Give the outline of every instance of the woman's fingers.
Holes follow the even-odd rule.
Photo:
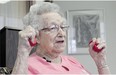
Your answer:
[[[34,28],[30,27],[32,26],[26,26],[28,27],[23,30],[19,32],[19,35],[23,38],[32,38],[33,39],[34,38],[36,34]]]
[[[90,41],[89,45],[92,46],[95,44],[96,40],[96,38],[94,38]]]
[[[105,43],[101,43],[97,45],[98,49],[101,49],[106,47],[106,44]]]
[[[27,41],[28,44],[28,41],[30,45],[33,46],[36,44],[32,44],[36,42],[36,38],[35,40],[36,36],[35,38],[36,34],[35,29],[33,27],[29,26],[28,26],[24,28],[25,29],[19,32],[19,36],[23,39],[25,39],[25,45]],[[21,40],[21,39],[20,38],[20,40]],[[24,41],[23,40],[23,42],[24,42]],[[22,44],[23,44],[23,43],[22,42]]]
[[[90,45],[91,50],[92,50],[99,53],[100,52],[106,47],[106,44],[104,40],[100,38],[95,39],[97,38],[93,38],[89,45]]]

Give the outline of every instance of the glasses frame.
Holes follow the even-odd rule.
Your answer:
[[[48,27],[41,29],[42,31],[47,31],[47,32],[49,31],[49,32],[58,32],[60,30],[60,27],[63,31],[67,31],[69,29],[70,26],[66,25],[64,27],[63,25],[59,26],[58,25],[54,25],[54,28],[53,25]],[[63,29],[63,28],[65,28]],[[64,30],[64,29],[66,29]]]

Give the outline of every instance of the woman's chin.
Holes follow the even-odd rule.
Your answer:
[[[63,53],[64,49],[65,48],[58,48],[60,49],[55,49],[54,52],[58,54],[59,54]]]
[[[58,49],[64,50],[66,45],[65,43],[58,43],[54,44],[54,46],[57,50]]]

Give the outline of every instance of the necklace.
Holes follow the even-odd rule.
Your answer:
[[[62,62],[61,57],[56,57],[58,58],[53,59],[44,54],[43,54],[36,52],[36,54],[46,60],[46,62],[55,63],[61,63]]]
[[[51,64],[51,61],[46,59],[45,57],[42,58],[46,60],[46,62],[50,62]]]

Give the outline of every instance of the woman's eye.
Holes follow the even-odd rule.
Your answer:
[[[64,28],[66,27],[61,27],[62,30],[66,29]]]
[[[61,26],[61,28],[66,28],[68,26]]]
[[[53,28],[49,28],[51,29],[55,29],[55,27],[51,27]]]
[[[68,26],[62,26],[61,29],[63,30],[67,30],[68,28]]]
[[[50,28],[50,30],[55,30],[56,28],[57,27],[54,27]]]

